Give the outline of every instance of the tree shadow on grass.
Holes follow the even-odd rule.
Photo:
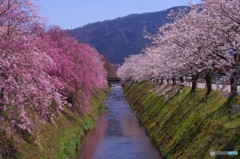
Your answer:
[[[203,102],[205,102],[205,98],[207,98],[208,97],[204,96],[196,103],[194,103],[196,106],[184,107],[187,102],[193,99],[197,94],[197,92],[192,92],[190,91],[178,104],[178,105],[173,112],[164,123],[162,127],[162,129],[166,131],[167,132],[171,132],[171,134],[175,134],[179,129],[180,127],[175,128],[179,124],[180,124],[186,120],[193,110],[197,108],[198,104],[199,105]],[[191,137],[191,139],[195,137],[196,137],[195,131],[196,133],[199,129],[199,125],[197,125],[196,130],[191,132],[195,132],[190,135]],[[169,150],[169,153],[172,153],[175,146],[179,146],[180,145],[177,145],[182,143],[176,143],[176,145],[171,149],[173,150]],[[168,100],[165,104],[168,104],[166,103],[171,101],[169,100],[174,100],[175,95],[173,98]],[[161,122],[166,115],[167,113],[162,117],[163,118],[159,121]],[[171,138],[170,134],[166,135],[170,138]],[[175,127],[174,131],[172,128],[172,127]],[[183,140],[185,140],[184,136],[182,140],[180,142]],[[182,147],[183,145],[181,146]]]
[[[5,132],[0,132],[0,158],[7,159],[16,159],[18,155],[17,149],[15,148],[14,144],[11,140],[7,139],[6,134]]]
[[[231,109],[234,104],[236,104],[236,103],[235,99],[236,101],[236,95],[230,95],[230,97],[228,98],[226,103],[222,106],[220,110],[219,110],[222,115],[228,114],[228,118],[230,121],[231,118],[231,114],[232,116],[233,112],[231,112]]]
[[[239,145],[240,139],[240,134],[236,135],[238,136],[233,136],[231,139],[221,151],[238,151],[239,153],[239,147],[238,149],[234,149]],[[230,159],[229,158],[231,159],[240,158],[239,156],[218,156],[215,158],[220,159],[224,159],[222,158],[226,159]]]

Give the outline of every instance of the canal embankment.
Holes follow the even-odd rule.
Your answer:
[[[180,158],[214,158],[210,156],[210,151],[240,151],[240,123],[239,98],[238,96],[232,97],[223,92],[213,91],[210,95],[206,95],[206,90],[202,89],[197,89],[197,91],[192,93],[189,87],[185,87],[180,93],[177,87],[167,86],[158,90],[155,89],[157,85],[144,83],[136,83],[134,84],[124,84],[124,93],[139,121],[155,144],[159,151],[160,151],[164,158],[173,158],[171,159]],[[221,156],[225,158],[230,156]]]
[[[90,100],[90,104],[88,110],[81,114],[79,114],[79,110],[73,107],[64,106],[60,113],[61,113],[61,116],[58,116],[55,123],[46,123],[42,124],[36,121],[35,128],[36,126],[36,131],[31,134],[24,132],[13,132],[10,135],[9,132],[2,132],[0,135],[0,145],[1,143],[0,152],[0,158],[13,159],[21,159],[19,158],[28,159],[43,159],[47,158],[56,159],[71,159],[77,157],[78,149],[82,142],[84,137],[94,127],[96,123],[96,117],[104,111],[103,104],[107,95],[109,90],[99,90],[94,92],[94,93]]]

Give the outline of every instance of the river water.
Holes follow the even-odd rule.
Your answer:
[[[146,135],[143,128],[141,128],[135,116],[132,112],[123,94],[123,91],[119,83],[112,86],[111,92],[108,96],[104,104],[105,112],[102,116],[98,117],[95,129],[91,130],[84,140],[79,152],[79,159],[160,159],[160,156],[158,152],[152,144],[150,140]]]

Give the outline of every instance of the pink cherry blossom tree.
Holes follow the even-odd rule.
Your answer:
[[[0,111],[6,116],[1,116],[2,119],[10,121],[13,127],[19,127],[23,129],[27,129],[30,131],[31,120],[31,115],[26,112],[29,110],[36,111],[43,120],[52,115],[48,110],[50,104],[54,99],[57,103],[56,111],[62,108],[62,103],[61,96],[58,92],[58,88],[54,87],[57,85],[57,81],[48,74],[46,70],[55,69],[55,64],[51,58],[45,53],[40,51],[37,46],[38,41],[35,35],[29,34],[31,31],[31,26],[37,19],[32,5],[29,1],[5,0],[0,2],[0,39],[0,48],[1,52],[0,57],[0,72],[1,102]]]
[[[53,27],[49,29],[45,29],[39,25],[40,21],[34,5],[29,0],[4,0],[0,2],[0,66],[0,123],[10,123],[4,126],[15,128],[27,129],[30,133],[34,123],[35,117],[43,122],[48,121],[54,123],[54,115],[61,114],[64,105],[69,104],[66,100],[73,92],[78,96],[73,96],[74,100],[82,99],[85,107],[89,105],[90,97],[96,89],[103,89],[107,87],[106,76],[106,72],[103,66],[102,57],[97,51],[86,44],[81,44],[75,39],[67,35],[64,31],[57,27]]]

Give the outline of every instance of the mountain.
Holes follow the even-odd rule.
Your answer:
[[[94,47],[102,54],[114,64],[119,64],[123,63],[125,57],[127,57],[130,55],[140,53],[140,51],[152,42],[148,39],[143,37],[147,34],[153,34],[157,32],[159,27],[160,27],[167,23],[173,21],[168,16],[171,11],[177,12],[181,9],[189,9],[185,6],[178,6],[180,7],[175,7],[165,10],[157,12],[140,14],[134,14],[112,20],[105,21],[92,23],[72,30],[68,30],[70,34],[78,39],[79,41],[87,43]]]

